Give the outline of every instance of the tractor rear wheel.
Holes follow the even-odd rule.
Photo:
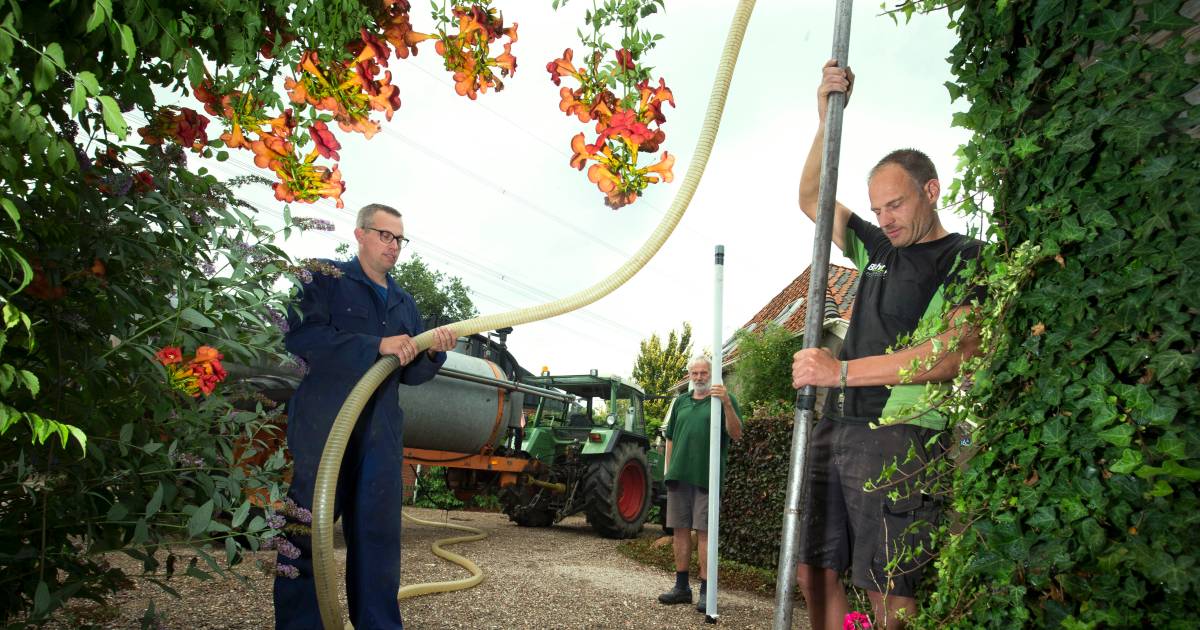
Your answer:
[[[609,455],[597,458],[590,463],[584,489],[587,502],[586,518],[589,524],[603,537],[623,539],[635,537],[640,531],[649,512],[650,502],[650,480],[645,452],[633,442],[625,442],[618,445]]]

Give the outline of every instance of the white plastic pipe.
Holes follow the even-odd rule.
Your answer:
[[[721,451],[721,441],[723,418],[721,400],[710,398],[710,430],[707,532],[707,561],[706,623],[716,623],[719,616],[717,609],[719,514],[720,509]],[[723,357],[723,345],[722,332],[724,249],[723,245],[717,245],[715,252],[714,281],[713,353],[710,373],[712,386],[723,385],[722,369]]]

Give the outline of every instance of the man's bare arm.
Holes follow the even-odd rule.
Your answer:
[[[826,115],[829,92],[840,92],[848,94],[852,91],[853,73],[847,69],[838,68],[835,61],[829,60],[824,67],[822,81],[818,89],[818,109],[820,123],[802,170],[799,188],[798,200],[800,208],[815,223],[819,210],[818,205]],[[850,209],[836,200],[832,236],[833,243],[841,250],[845,252],[845,234],[851,213]]]
[[[848,362],[847,386],[854,387],[945,382],[956,377],[962,364],[978,352],[979,341],[977,331],[963,323],[972,307],[962,306],[953,310],[949,317],[951,324],[948,330],[914,347],[893,353],[860,358]],[[793,364],[793,386],[798,389],[803,386],[836,387],[840,385],[840,364],[827,349],[820,348],[797,351]]]

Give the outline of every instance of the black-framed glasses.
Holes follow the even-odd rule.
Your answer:
[[[363,229],[372,230],[377,232],[381,241],[385,244],[390,244],[394,241],[398,241],[400,249],[406,246],[410,243],[410,240],[402,235],[398,235],[389,231],[382,230],[374,227],[363,226]]]

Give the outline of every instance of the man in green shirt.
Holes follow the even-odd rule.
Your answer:
[[[711,385],[711,362],[703,356],[690,360],[688,371],[693,391],[674,399],[666,431],[665,479],[668,487],[666,526],[673,528],[673,545],[676,568],[676,583],[673,589],[658,596],[662,604],[690,603],[692,599],[688,571],[691,552],[691,531],[697,531],[700,575],[707,576],[707,525],[711,404],[714,399],[720,401],[722,421],[721,450],[721,466],[724,470],[729,440],[741,440],[742,426],[737,400],[721,385]],[[698,611],[705,612],[706,579],[701,577]]]

